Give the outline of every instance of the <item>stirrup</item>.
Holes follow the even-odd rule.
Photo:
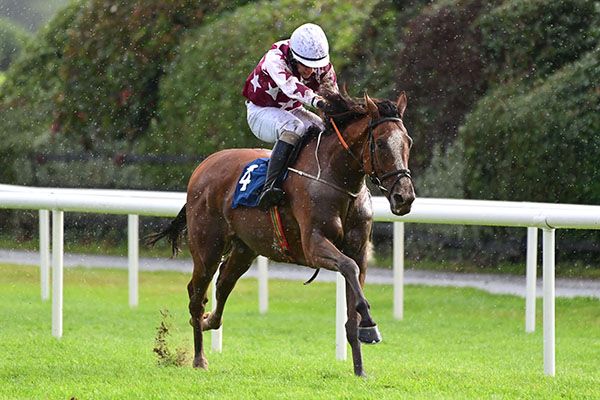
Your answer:
[[[275,206],[281,204],[284,198],[285,192],[280,188],[276,187],[271,187],[263,192],[259,198],[258,207],[263,211],[268,211],[269,207]]]

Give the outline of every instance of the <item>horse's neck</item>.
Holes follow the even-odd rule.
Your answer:
[[[332,133],[327,136],[323,137],[320,147],[318,151],[322,174],[324,176],[351,192],[359,192],[364,184],[364,172],[360,166],[361,151],[363,143],[348,143],[351,147],[351,153],[345,149],[335,133]]]

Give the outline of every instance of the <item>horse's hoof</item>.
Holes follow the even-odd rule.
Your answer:
[[[222,320],[216,320],[213,315],[212,313],[206,313],[203,317],[202,321],[201,322],[201,327],[202,331],[213,330],[215,330],[220,328],[222,324]]]
[[[194,357],[193,366],[194,368],[198,368],[206,370],[208,369],[208,362],[206,358],[200,357],[196,357],[195,359]]]
[[[369,327],[358,327],[358,338],[360,342],[367,344],[375,344],[381,342],[382,337],[378,328],[376,325]]]

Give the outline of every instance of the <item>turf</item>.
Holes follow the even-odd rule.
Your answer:
[[[241,280],[231,296],[225,312],[223,354],[207,352],[210,365],[209,371],[194,370],[188,363],[185,367],[159,366],[153,351],[155,335],[162,318],[159,310],[168,309],[173,316],[168,345],[192,350],[192,334],[188,322],[186,284],[190,276],[174,272],[140,273],[140,307],[131,310],[127,304],[127,272],[119,270],[70,269],[65,271],[64,314],[64,335],[60,341],[51,336],[50,302],[40,301],[38,268],[1,265],[0,273],[0,399],[161,399],[214,398],[355,399],[420,398],[427,399],[504,398],[600,398],[600,301],[586,298],[557,300],[556,378],[543,375],[541,302],[538,303],[537,332],[524,334],[524,299],[512,296],[491,295],[474,289],[409,286],[405,288],[405,320],[396,322],[392,317],[392,286],[370,286],[365,289],[385,340],[377,346],[363,346],[367,379],[353,377],[351,361],[336,361],[334,339],[335,289],[333,284],[315,282],[305,287],[301,283],[271,280],[269,312],[265,315],[258,314],[257,285],[254,280]]]

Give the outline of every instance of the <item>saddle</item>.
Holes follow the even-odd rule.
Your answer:
[[[236,208],[240,206],[252,207],[256,207],[266,178],[269,159],[265,157],[256,159],[247,164],[244,168],[237,184],[232,203],[232,208]],[[318,127],[312,125],[303,136],[300,142],[295,147],[290,157],[289,166],[293,166],[299,156],[300,152],[306,145],[311,140],[321,132]],[[287,172],[283,174],[282,180],[287,179]]]

